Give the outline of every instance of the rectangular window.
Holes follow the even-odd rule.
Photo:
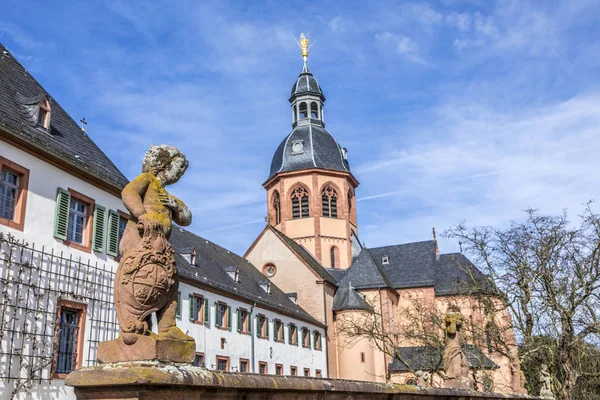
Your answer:
[[[275,374],[278,375],[283,375],[283,365],[279,364],[276,364],[275,367]]]
[[[259,361],[259,373],[262,374],[268,374],[268,364],[265,362]]]
[[[310,369],[308,368],[304,368],[304,376],[306,377],[310,377]]]
[[[284,338],[283,337],[283,324],[280,320],[276,319],[275,319],[273,323],[274,323],[274,340],[277,342],[283,342]]]
[[[310,348],[310,331],[306,328],[302,328],[302,346],[306,348]]]
[[[293,345],[298,345],[298,331],[296,325],[290,323],[289,328],[289,343]]]
[[[322,374],[321,370],[317,369],[315,372],[315,376],[318,378],[322,378]]]
[[[314,334],[314,349],[317,350],[321,350],[321,333],[317,331],[315,331]]]
[[[92,242],[95,251],[103,251],[104,247],[105,229],[105,219],[106,211],[104,207],[95,205],[94,200],[82,194],[71,189],[67,190],[59,188],[56,201],[56,217],[54,231],[54,237],[64,240],[66,244],[82,251],[91,252]],[[93,215],[96,214],[96,223],[93,223]],[[92,236],[92,226],[95,228]]]
[[[229,370],[229,357],[220,356],[216,356],[216,364],[217,370],[222,371],[228,372]]]
[[[88,214],[88,209],[89,205],[87,204],[72,198],[70,204],[69,221],[69,225],[67,239],[72,242],[80,244],[83,244]]]
[[[224,303],[219,302],[215,304],[217,308],[216,315],[216,326],[221,329],[227,329],[227,305]]]
[[[25,213],[29,174],[28,170],[0,156],[0,224],[10,227],[17,230],[23,231],[24,227]]]
[[[241,308],[237,310],[237,315],[238,319],[237,330],[239,333],[246,334],[248,333],[248,311],[244,309]]]
[[[195,356],[193,363],[193,366],[200,367],[205,367],[204,354],[205,353],[196,353]]]
[[[361,363],[365,363],[365,354],[366,353],[362,352],[360,354],[360,359]]]
[[[240,366],[239,368],[240,372],[245,373],[249,372],[249,360],[245,359],[240,359]]]
[[[84,336],[86,305],[69,301],[59,300],[57,313],[58,319],[54,373],[56,378],[63,378],[68,374],[81,366],[82,355]]]
[[[297,367],[295,366],[290,366],[290,375],[293,376],[297,376]]]
[[[199,324],[204,324],[204,314],[205,316],[204,307],[205,304],[203,296],[196,294],[189,295],[190,307],[190,315],[189,319],[193,322]]]
[[[257,336],[260,338],[268,338],[268,320],[264,315],[260,314],[259,313],[257,320],[257,325],[258,323],[257,330]]]

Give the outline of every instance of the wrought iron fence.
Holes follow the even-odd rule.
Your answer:
[[[5,233],[0,232],[0,379],[6,381],[15,380],[15,386],[28,387],[36,383],[48,382],[52,377],[56,348],[58,321],[57,311],[59,300],[64,299],[82,303],[86,305],[85,337],[82,356],[83,366],[96,365],[96,349],[101,341],[110,340],[118,335],[118,326],[113,301],[113,282],[114,274],[110,266],[105,264],[85,262],[43,247],[39,248],[16,240]]]

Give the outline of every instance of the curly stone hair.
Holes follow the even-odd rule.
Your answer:
[[[177,148],[165,145],[152,145],[145,154],[142,166],[142,172],[149,173],[158,177],[166,184],[171,184],[177,182],[187,168],[189,164],[184,154],[180,152]]]

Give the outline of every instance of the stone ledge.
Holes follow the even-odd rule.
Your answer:
[[[75,388],[78,399],[161,399],[176,396],[184,398],[239,398],[249,394],[251,398],[260,393],[263,398],[279,398],[283,396],[299,396],[310,399],[312,394],[326,397],[318,398],[337,398],[345,394],[355,398],[422,399],[538,399],[532,396],[513,394],[484,393],[472,391],[442,388],[422,388],[408,385],[390,384],[345,380],[219,372],[183,364],[170,364],[155,362],[127,362],[88,367],[73,372],[65,379],[65,384]],[[328,392],[333,397],[327,397]]]

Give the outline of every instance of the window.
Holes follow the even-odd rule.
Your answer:
[[[274,340],[277,342],[282,342],[284,341],[283,332],[283,324],[280,320],[276,319],[274,321]]]
[[[194,323],[199,324],[208,323],[207,318],[208,311],[208,307],[206,307],[206,302],[202,295],[196,294],[189,294],[189,320]]]
[[[176,311],[176,318],[181,319],[181,291],[178,291],[178,295]]]
[[[275,374],[278,375],[283,375],[283,365],[279,364],[276,364],[275,367]]]
[[[105,229],[105,222],[106,211],[104,207],[96,205],[94,200],[72,189],[65,190],[59,187],[56,202],[56,216],[54,230],[54,237],[64,240],[66,244],[83,251],[90,252],[93,246],[94,251],[103,251],[104,247]]]
[[[276,225],[280,223],[281,221],[280,197],[279,193],[275,190],[273,197],[273,206],[275,223]]]
[[[322,378],[322,374],[321,370],[317,369],[315,372],[315,376],[318,378]]]
[[[86,308],[85,304],[64,300],[59,300],[57,315],[58,313],[57,342],[54,371],[56,378],[62,378],[77,368],[81,366],[84,335]]]
[[[196,353],[194,358],[193,365],[193,366],[200,367],[205,367],[204,354],[205,353]]]
[[[249,332],[248,326],[249,328],[248,319],[249,321],[248,315],[248,311],[241,308],[237,310],[237,331],[240,333],[244,334],[248,334]]]
[[[249,360],[247,359],[240,359],[240,361],[239,372],[244,373],[250,372],[249,371]]]
[[[292,193],[292,219],[305,218],[309,217],[309,203],[308,192],[304,187],[299,187],[294,189]]]
[[[260,313],[257,317],[257,335],[259,338],[268,339],[269,335],[268,328],[268,318],[261,314]]]
[[[332,246],[330,250],[330,258],[331,268],[336,268],[337,263],[336,261],[338,257],[338,250],[336,246]]]
[[[317,331],[315,331],[314,334],[314,349],[317,350],[321,350],[322,348],[321,338],[321,333]]]
[[[269,277],[273,277],[276,273],[277,271],[276,266],[270,263],[268,264],[266,264],[263,268],[263,273],[267,276]]]
[[[319,118],[318,115],[318,106],[316,102],[312,102],[311,105],[311,118],[315,118],[315,119]]]
[[[351,215],[352,207],[352,201],[353,197],[351,189],[350,191],[349,189],[347,197],[348,199],[348,212],[349,216]]]
[[[290,366],[290,375],[293,376],[297,376],[297,367],[295,366]]]
[[[216,369],[220,371],[223,371],[228,372],[229,370],[229,357],[220,356],[216,356]]]
[[[308,103],[302,102],[299,106],[299,117],[300,119],[308,117],[307,104]]]
[[[308,348],[310,348],[310,333],[309,329],[306,328],[302,328],[302,343],[303,347]]]
[[[289,326],[289,333],[288,338],[289,344],[294,345],[298,345],[298,333],[296,325],[290,323]]]
[[[223,336],[221,339],[221,349],[225,349],[226,340]]]
[[[227,306],[227,304],[222,302],[215,302],[215,327],[225,330],[231,330],[231,307]]]
[[[382,264],[384,265],[388,265],[389,263],[389,257],[384,255],[382,258]]]
[[[23,231],[24,226],[26,203],[26,199],[28,191],[29,170],[0,156],[0,224],[10,227],[17,230]]]
[[[322,215],[325,217],[337,218],[337,194],[335,190],[332,186],[328,186],[323,189],[322,194]]]
[[[267,374],[268,372],[268,364],[265,362],[259,361],[259,373],[262,374]]]
[[[360,359],[361,363],[365,363],[365,354],[366,353],[362,352],[360,354]]]
[[[50,108],[50,104],[47,98],[45,98],[38,104],[37,125],[45,129],[49,128],[51,110]]]
[[[308,368],[304,368],[304,376],[306,377],[310,377],[310,369]]]
[[[297,108],[295,104],[293,107],[293,122],[296,122],[297,120]]]

